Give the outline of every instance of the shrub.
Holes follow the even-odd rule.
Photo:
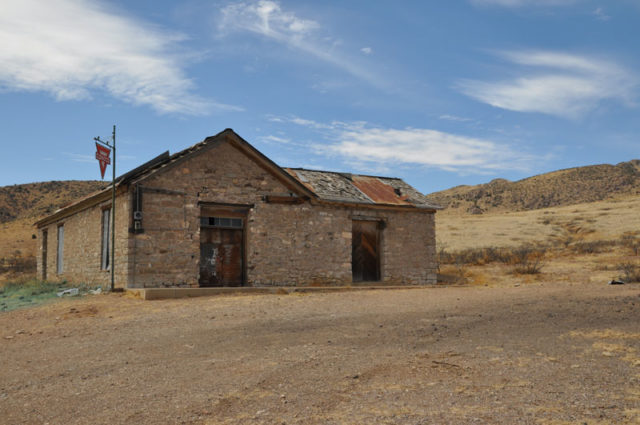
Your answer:
[[[462,264],[467,265],[482,265],[498,261],[506,262],[509,256],[507,250],[501,248],[489,247],[487,248],[471,248],[453,252],[448,252],[444,249],[441,249],[438,253],[438,261],[442,264],[454,264],[458,265]]]
[[[438,258],[439,264],[455,265],[461,276],[463,276],[464,265],[483,265],[495,262],[501,262],[508,265],[514,266],[514,272],[522,274],[539,274],[544,264],[544,258],[548,249],[545,245],[526,245],[515,248],[498,248],[494,247],[467,249],[459,251],[449,252],[442,248],[438,251]]]
[[[613,240],[597,240],[599,241],[579,242],[575,243],[572,247],[573,251],[580,254],[589,254],[606,252],[611,250],[611,248],[617,245],[617,241]]]
[[[0,259],[0,273],[9,273],[7,272],[19,273],[36,272],[36,258],[33,256],[26,257],[22,257],[18,255],[13,255],[12,257]]]
[[[624,234],[621,239],[621,241],[622,245],[630,249],[633,253],[633,254],[637,256],[640,255],[640,239],[636,238],[634,235],[630,234]]]
[[[514,272],[521,274],[536,274],[540,273],[542,268],[544,265],[544,258],[547,248],[541,246],[537,247],[531,246],[522,246],[511,251],[511,262],[514,266]]]
[[[640,282],[640,264],[637,264],[629,262],[618,264],[618,268],[621,274],[621,280],[628,283],[631,282]]]

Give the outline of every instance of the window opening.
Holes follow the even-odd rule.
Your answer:
[[[101,270],[108,270],[110,266],[110,223],[111,209],[104,209],[102,212],[102,227],[101,250]]]
[[[201,227],[209,227],[232,228],[243,228],[243,221],[241,218],[219,217],[201,217]]]
[[[64,267],[63,260],[64,252],[63,254],[64,248],[64,225],[60,225],[57,229],[57,235],[58,239],[57,248],[57,265],[56,270],[58,274],[63,273]]]

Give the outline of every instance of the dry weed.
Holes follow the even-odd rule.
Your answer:
[[[629,262],[623,262],[618,265],[618,268],[621,274],[621,280],[628,283],[633,282],[640,282],[640,264]]]

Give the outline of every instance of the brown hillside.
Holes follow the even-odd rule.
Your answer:
[[[106,183],[99,181],[52,181],[48,182],[15,185],[0,187],[0,280],[2,280],[3,271],[7,268],[29,273],[34,271],[35,265],[36,241],[31,237],[35,233],[34,222],[64,205],[104,187]],[[24,267],[15,267],[16,262]]]
[[[96,191],[105,186],[105,182],[97,181],[48,181],[50,182],[33,183],[0,187],[0,223],[5,223],[20,218],[39,217],[52,212],[61,206],[87,194]]]
[[[598,201],[622,195],[640,194],[640,159],[613,165],[606,164],[571,168],[542,174],[514,182],[503,179],[496,179],[488,183],[472,186],[460,186],[428,195],[429,199],[438,203],[449,210],[477,214],[485,212],[521,211]]]

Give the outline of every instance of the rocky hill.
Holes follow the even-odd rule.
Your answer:
[[[15,219],[32,217],[37,218],[43,216],[76,199],[103,188],[106,184],[100,181],[50,181],[47,182],[24,184],[0,187],[0,223],[6,223]]]
[[[597,201],[623,195],[640,194],[640,160],[637,159],[615,165],[603,164],[565,169],[538,175],[514,182],[503,179],[497,179],[485,184],[470,186],[460,186],[428,195],[429,199],[438,203],[447,209],[466,213],[477,214],[488,212],[522,211]]]

